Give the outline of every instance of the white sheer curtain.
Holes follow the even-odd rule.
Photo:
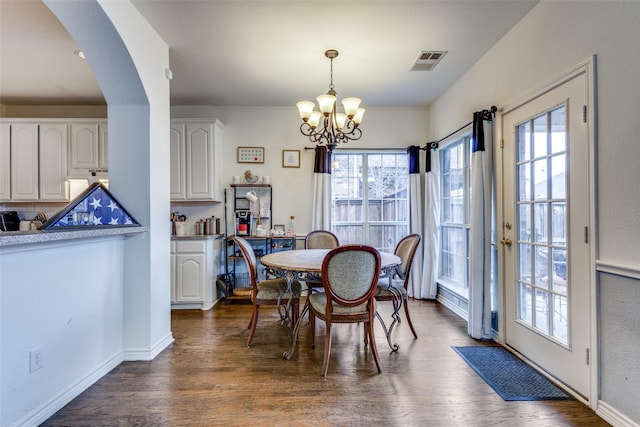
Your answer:
[[[435,299],[437,295],[437,280],[439,261],[440,237],[440,200],[441,196],[440,175],[440,165],[439,152],[436,144],[433,148],[429,146],[427,148],[425,175],[425,222],[423,240],[422,284],[416,298],[431,299]]]
[[[492,339],[491,328],[491,242],[493,171],[493,134],[492,113],[487,110],[474,113],[473,130],[472,168],[471,187],[471,221],[469,287],[469,309],[468,332],[471,337],[478,339]]]
[[[311,224],[312,230],[331,230],[331,153],[326,146],[317,146],[315,149],[315,155],[313,181],[313,188],[311,212]]]
[[[409,204],[410,226],[409,232],[423,236],[422,215],[422,193],[421,188],[420,165],[419,159],[421,150],[419,146],[410,146],[407,150],[409,158]],[[422,270],[420,260],[422,259],[423,245],[421,242],[414,256],[414,265],[411,270],[410,277],[408,284],[408,296],[418,298],[422,298]]]

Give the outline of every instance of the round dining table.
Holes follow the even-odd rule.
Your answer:
[[[284,278],[288,286],[288,292],[294,289],[291,285],[295,280],[302,281],[319,278],[322,270],[322,262],[331,249],[301,249],[299,250],[281,251],[268,254],[261,257],[260,262],[266,269],[268,275]],[[297,322],[293,322],[290,314],[291,306],[291,298],[286,305],[278,304],[278,308],[283,324],[288,332],[291,347],[283,355],[286,359],[290,359],[294,352],[301,320],[308,309],[307,306],[297,318]],[[380,252],[382,277],[388,277],[388,285],[386,280],[380,280],[378,286],[388,286],[391,291],[391,279],[396,267],[402,263],[401,258],[391,253]],[[390,334],[392,327],[388,331],[379,315],[378,315],[387,336],[388,341],[393,350],[397,350],[398,344],[391,344]],[[394,311],[398,311],[403,298],[399,295],[399,303]]]

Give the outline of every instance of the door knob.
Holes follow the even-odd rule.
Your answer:
[[[502,244],[507,246],[510,247],[511,247],[512,243],[512,240],[509,238],[502,238],[501,241]]]

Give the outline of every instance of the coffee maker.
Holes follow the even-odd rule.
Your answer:
[[[251,236],[251,212],[247,210],[248,211],[236,211],[235,213],[236,219],[235,217],[236,230],[235,228],[236,235],[241,236]]]

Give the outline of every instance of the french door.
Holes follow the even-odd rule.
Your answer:
[[[590,342],[590,243],[588,238],[590,221],[589,180],[589,135],[586,111],[588,102],[587,75],[583,72],[569,77],[544,93],[504,113],[502,117],[504,184],[503,222],[502,226],[505,267],[505,342],[556,378],[584,396],[589,396],[590,380],[589,358]]]

